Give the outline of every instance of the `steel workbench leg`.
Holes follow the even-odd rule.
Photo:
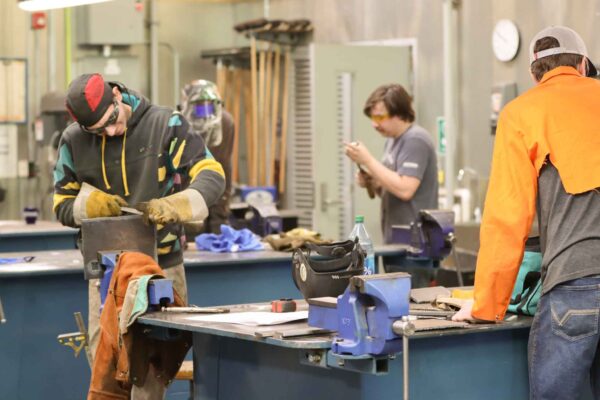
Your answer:
[[[220,339],[216,336],[198,333],[194,333],[193,338],[194,388],[193,392],[195,400],[219,400],[219,367]]]

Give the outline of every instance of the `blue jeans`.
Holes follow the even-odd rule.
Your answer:
[[[545,400],[578,399],[583,391],[585,383],[589,377],[594,398],[600,400],[600,353],[598,349],[600,335],[599,330],[600,298],[600,275],[573,280],[557,286],[541,297],[531,328],[528,347],[530,394],[532,400]]]

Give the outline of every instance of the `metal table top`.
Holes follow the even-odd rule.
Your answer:
[[[34,224],[27,224],[23,221],[19,220],[0,220],[0,238],[3,237],[13,236],[15,237],[22,236],[24,237],[36,235],[38,236],[43,235],[47,236],[58,235],[76,235],[78,231],[77,229],[64,226],[58,222],[50,221],[38,221]]]
[[[198,314],[171,313],[157,311],[147,313],[136,320],[142,324],[208,334],[224,337],[234,338],[265,343],[288,348],[319,349],[330,348],[334,334],[315,335],[281,339],[269,335],[269,333],[277,332],[282,333],[309,328],[306,321],[270,326],[249,326],[238,324],[197,321],[189,320],[190,316]],[[514,329],[525,329],[531,326],[532,317],[520,316],[516,316],[511,320],[503,323],[473,324],[466,328],[416,332],[408,338],[412,339],[419,339],[489,332]],[[270,303],[254,303],[240,305],[224,306],[232,312],[257,311],[265,311],[270,310]],[[298,304],[298,310],[307,310],[307,305],[304,300],[296,300]]]
[[[41,251],[6,253],[2,253],[0,258],[15,258],[34,257],[32,261],[28,262],[23,261],[14,263],[0,264],[0,277],[12,277],[38,275],[49,275],[69,273],[83,273],[83,259],[79,250],[56,250],[52,251]],[[186,267],[217,266],[221,265],[262,263],[291,261],[292,253],[269,250],[233,253],[215,253],[191,249],[184,252],[184,263]],[[405,247],[400,245],[388,245],[384,246],[375,246],[375,252],[376,256],[396,255],[401,253]]]
[[[207,251],[201,251],[194,248],[189,248],[184,253],[184,258],[186,266],[192,266],[197,264],[206,265],[227,263],[229,264],[233,261],[240,263],[270,262],[290,261],[292,257],[292,252],[288,252],[276,251],[268,249],[260,251],[256,251],[232,253],[215,253]],[[407,246],[403,245],[382,245],[374,247],[375,257],[384,256],[393,256],[398,255],[404,252]]]

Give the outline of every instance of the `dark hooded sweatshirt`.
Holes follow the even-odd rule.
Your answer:
[[[207,149],[201,136],[195,133],[182,115],[167,108],[153,105],[144,97],[132,91],[122,93],[124,103],[132,107],[132,114],[127,123],[125,135],[112,137],[91,134],[81,130],[77,123],[70,124],[63,133],[58,150],[58,160],[54,172],[54,212],[63,225],[77,227],[73,213],[73,205],[83,182],[87,183],[107,193],[121,196],[131,205],[167,196],[183,189],[181,182],[189,182],[189,188],[196,190],[202,195],[208,208],[215,203],[223,193],[225,183],[223,169]],[[166,268],[179,264],[183,260],[180,240],[183,230],[180,224],[157,225],[157,244],[160,266]]]

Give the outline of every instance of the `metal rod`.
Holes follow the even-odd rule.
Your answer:
[[[457,55],[458,41],[457,0],[444,0],[443,5],[443,52],[444,102],[445,130],[446,142],[445,167],[445,182],[446,208],[451,209],[454,203],[455,155],[455,147],[458,129],[458,106],[459,102],[458,93],[458,59]]]
[[[403,347],[403,400],[409,400],[409,341],[407,335],[402,335]]]
[[[67,88],[72,79],[72,27],[71,8],[64,8],[64,24],[65,46],[65,89]]]
[[[456,271],[457,275],[458,285],[461,287],[465,286],[464,285],[462,270],[459,259],[458,254],[456,250],[456,238],[453,234],[451,237],[452,248],[451,253],[452,251]]]
[[[150,5],[150,40],[151,86],[151,102],[154,104],[158,104],[159,90],[158,86],[159,84],[159,68],[158,51],[159,53],[158,44],[158,31],[157,10],[157,3],[155,0],[151,0]]]
[[[48,63],[47,72],[47,91],[51,92],[52,91],[56,90],[56,36],[54,22],[54,13],[52,9],[47,12],[47,65]]]
[[[84,348],[87,360],[91,369],[93,364],[93,359],[89,345],[89,336],[81,312],[75,312],[74,315],[80,333],[84,335]]]
[[[0,323],[2,323],[2,324],[7,322],[3,307],[1,300],[0,298]]]

